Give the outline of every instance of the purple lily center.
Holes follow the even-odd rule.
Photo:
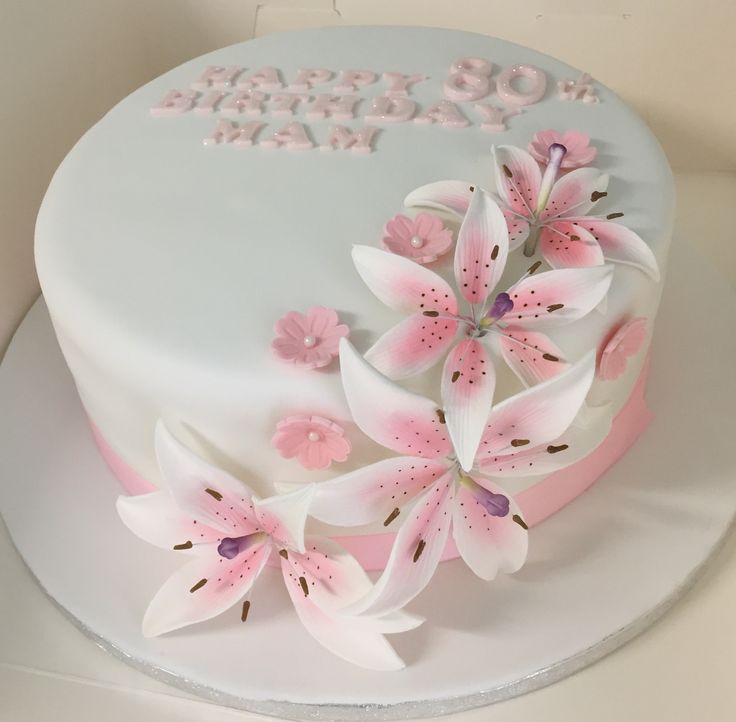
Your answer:
[[[496,494],[477,484],[477,488],[473,489],[474,494],[479,503],[482,505],[491,516],[500,517],[504,517],[508,515],[510,508],[509,498],[502,494]]]
[[[560,143],[554,143],[549,146],[548,152],[549,156],[548,165],[552,165],[555,169],[555,176],[567,152],[566,146]]]
[[[512,300],[508,293],[502,292],[497,295],[489,311],[486,315],[487,318],[495,320],[499,320],[513,309],[514,305]]]
[[[233,559],[252,545],[254,534],[231,538],[227,537],[222,539],[217,548],[218,554],[223,557],[229,560]]]

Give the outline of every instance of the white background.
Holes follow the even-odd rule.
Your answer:
[[[736,238],[732,210],[736,202],[736,60],[733,46],[736,3],[725,0],[335,0],[0,0],[0,353],[38,292],[32,258],[33,225],[40,199],[56,166],[79,136],[111,106],[142,83],[190,57],[230,43],[279,30],[330,24],[418,24],[457,28],[495,35],[547,52],[583,69],[621,94],[648,120],[665,148],[676,173],[678,192],[678,236],[698,245],[736,284]],[[734,539],[722,551],[708,575],[663,621],[629,645],[570,679],[516,700],[446,719],[456,722],[550,720],[610,722],[691,721],[725,722],[735,718],[736,563]],[[138,722],[255,720],[260,718],[193,700],[130,669],[105,654],[77,632],[43,596],[12,551],[3,529],[0,541],[0,721],[134,720]]]

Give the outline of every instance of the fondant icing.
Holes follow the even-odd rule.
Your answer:
[[[354,450],[344,464],[349,471],[380,460],[383,455],[358,431],[344,397],[337,368],[316,371],[279,362],[270,353],[273,323],[289,311],[319,305],[336,309],[353,331],[353,343],[363,353],[400,317],[364,289],[350,259],[351,244],[377,246],[386,220],[403,211],[401,200],[415,188],[450,177],[497,192],[486,124],[503,136],[503,144],[525,148],[541,129],[576,130],[607,149],[599,170],[608,176],[615,207],[605,195],[598,199],[606,220],[593,220],[589,231],[611,249],[621,237],[609,237],[611,215],[626,211],[626,227],[640,236],[661,269],[666,265],[674,200],[670,170],[659,146],[643,122],[605,87],[585,81],[600,103],[561,102],[554,88],[579,72],[521,46],[469,33],[413,28],[332,28],[266,37],[217,51],[173,70],[125,99],[84,136],[57,171],[41,208],[36,235],[37,267],[56,332],[89,416],[115,456],[142,479],[159,484],[152,431],[159,417],[174,429],[194,434],[213,461],[267,496],[274,482],[317,482],[335,477],[335,470],[314,471],[280,455],[270,444],[278,420],[297,415],[318,415],[342,426]],[[606,302],[554,339],[573,363],[601,344],[621,317],[647,317],[650,334],[662,284],[638,269],[617,263]],[[355,94],[364,113],[374,99],[386,92],[407,90],[418,111],[413,123],[396,123],[382,130],[363,127],[364,117],[346,117],[338,127],[325,118],[309,120],[304,100],[291,106],[293,121],[284,128],[278,116],[283,79],[296,78],[288,91]],[[490,77],[494,64],[501,73],[518,66],[538,68],[535,100],[507,128],[499,127],[513,107],[482,113],[474,102],[442,100],[442,87],[449,70]],[[642,370],[643,354],[633,355],[616,381],[594,380],[586,402],[609,417],[622,411]],[[214,99],[220,83],[229,95],[245,90],[267,94],[259,121],[235,122],[217,115],[227,98]],[[501,287],[519,278],[532,262],[517,251],[509,257]],[[409,382],[416,391],[439,398],[439,371]],[[495,388],[500,400],[522,388],[511,374],[500,373]],[[511,491],[524,509],[524,492],[544,481],[532,477],[513,479]],[[375,82],[382,67],[400,76],[426,78],[398,88],[395,75],[384,85]],[[268,146],[310,150],[316,143],[321,149],[351,150],[347,153],[267,153]],[[521,239],[524,218],[507,215],[512,242]],[[462,199],[451,188],[449,208],[463,215]],[[501,101],[520,103],[501,82]],[[452,270],[440,260],[436,273],[448,279]],[[227,145],[248,148],[247,154],[228,151]],[[225,69],[245,68],[237,77]],[[444,217],[455,232],[458,221]],[[203,87],[188,90],[198,77]],[[539,98],[541,78],[549,78]]]

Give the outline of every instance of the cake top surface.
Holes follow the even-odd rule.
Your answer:
[[[274,322],[290,309],[305,310],[316,303],[336,309],[353,330],[355,343],[362,346],[361,330],[381,332],[396,319],[360,282],[350,259],[351,244],[379,245],[385,221],[402,211],[403,198],[414,188],[436,180],[454,178],[492,186],[491,145],[510,144],[526,148],[534,133],[542,129],[577,130],[589,135],[598,149],[597,167],[611,175],[605,213],[626,209],[626,222],[659,254],[665,253],[673,202],[670,171],[661,149],[644,123],[612,92],[595,82],[596,103],[560,100],[556,83],[580,78],[579,71],[532,50],[501,40],[464,32],[406,27],[345,27],[272,35],[219,50],[184,64],[137,90],[103,117],[77,144],[57,171],[42,205],[36,233],[37,263],[44,291],[54,310],[74,311],[80,325],[116,326],[110,352],[169,354],[177,363],[229,375],[268,366]],[[386,71],[426,78],[409,86],[407,98],[417,104],[416,116],[445,98],[442,86],[454,61],[470,56],[493,62],[493,76],[516,64],[532,64],[544,72],[547,82],[543,99],[502,120],[505,131],[484,132],[476,102],[509,109],[493,92],[480,100],[455,104],[469,124],[459,129],[412,121],[380,124],[371,153],[321,152],[332,126],[363,128],[372,99],[387,92]],[[265,67],[276,68],[285,86],[293,82],[301,68],[330,69],[333,79],[308,90],[311,102],[299,102],[292,117],[275,114],[272,88],[260,114],[231,116],[194,110],[159,118],[150,112],[170,90],[188,91],[207,66],[242,66],[244,77]],[[340,71],[362,69],[377,73],[376,81],[349,91],[361,98],[353,119],[310,119],[310,104],[319,93],[334,93]],[[228,143],[204,144],[222,118],[241,126],[253,120],[263,123],[250,148]],[[304,151],[258,145],[291,122],[301,123],[314,147]],[[629,269],[622,268],[619,278],[624,283]]]

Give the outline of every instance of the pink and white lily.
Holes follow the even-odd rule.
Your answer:
[[[595,374],[595,356],[593,352],[553,378],[505,400],[492,408],[488,393],[478,400],[472,423],[481,430],[476,441],[458,448],[445,425],[445,412],[435,402],[396,385],[369,365],[347,341],[341,343],[340,357],[343,386],[353,418],[361,430],[379,444],[399,454],[319,485],[309,514],[325,522],[342,526],[358,526],[382,520],[387,528],[397,521],[401,524],[386,568],[371,592],[350,608],[352,612],[378,615],[391,613],[406,604],[428,584],[439,562],[450,532],[464,561],[480,578],[492,580],[499,571],[510,573],[519,569],[526,559],[528,543],[526,522],[516,502],[491,479],[535,475],[561,468],[588,454],[602,439],[600,428],[585,430],[574,425]],[[480,365],[466,380],[482,384]]]
[[[366,359],[384,374],[393,379],[405,378],[428,369],[452,349],[444,367],[443,398],[461,387],[455,383],[462,374],[462,366],[474,363],[484,364],[483,383],[491,396],[495,385],[495,372],[488,348],[498,352],[524,384],[530,385],[548,379],[567,367],[562,352],[543,331],[576,321],[594,309],[604,298],[611,284],[613,268],[607,265],[580,269],[565,269],[536,273],[542,262],[533,264],[524,276],[503,292],[493,295],[504,271],[509,253],[509,238],[504,218],[497,204],[487,193],[479,189],[470,194],[471,201],[458,234],[454,263],[454,275],[459,294],[438,274],[407,259],[372,247],[358,246],[353,247],[353,259],[357,270],[371,291],[388,306],[412,314],[379,338],[366,355]],[[469,314],[459,312],[460,298],[469,303]],[[454,426],[453,411],[449,411],[448,420],[451,430]]]
[[[517,147],[504,145],[493,148],[494,172],[497,196],[508,225],[511,250],[523,244],[525,255],[532,256],[538,248],[545,261],[553,268],[582,268],[600,265],[607,261],[633,266],[659,281],[658,263],[649,246],[634,232],[613,220],[624,216],[621,212],[610,213],[603,217],[591,214],[599,201],[608,195],[608,175],[590,167],[576,169],[559,176],[567,150],[564,145],[556,143],[549,147],[549,158],[543,173],[538,163],[527,151]],[[443,209],[462,217],[467,211],[472,196],[468,182],[449,180],[431,183],[414,190],[405,199],[405,206]]]
[[[287,494],[260,499],[246,485],[194,454],[178,442],[160,422],[156,430],[156,451],[164,484],[161,491],[144,495],[118,498],[117,507],[121,519],[132,532],[147,542],[189,557],[189,561],[168,579],[151,601],[143,620],[144,636],[156,636],[217,616],[240,602],[239,617],[244,622],[249,614],[251,590],[271,557],[277,559],[292,603],[305,629],[322,645],[341,658],[358,665],[377,670],[399,669],[405,665],[382,635],[412,629],[423,620],[401,613],[363,618],[342,610],[370,592],[372,584],[356,560],[331,540],[305,535],[305,522],[315,491],[314,484]]]

